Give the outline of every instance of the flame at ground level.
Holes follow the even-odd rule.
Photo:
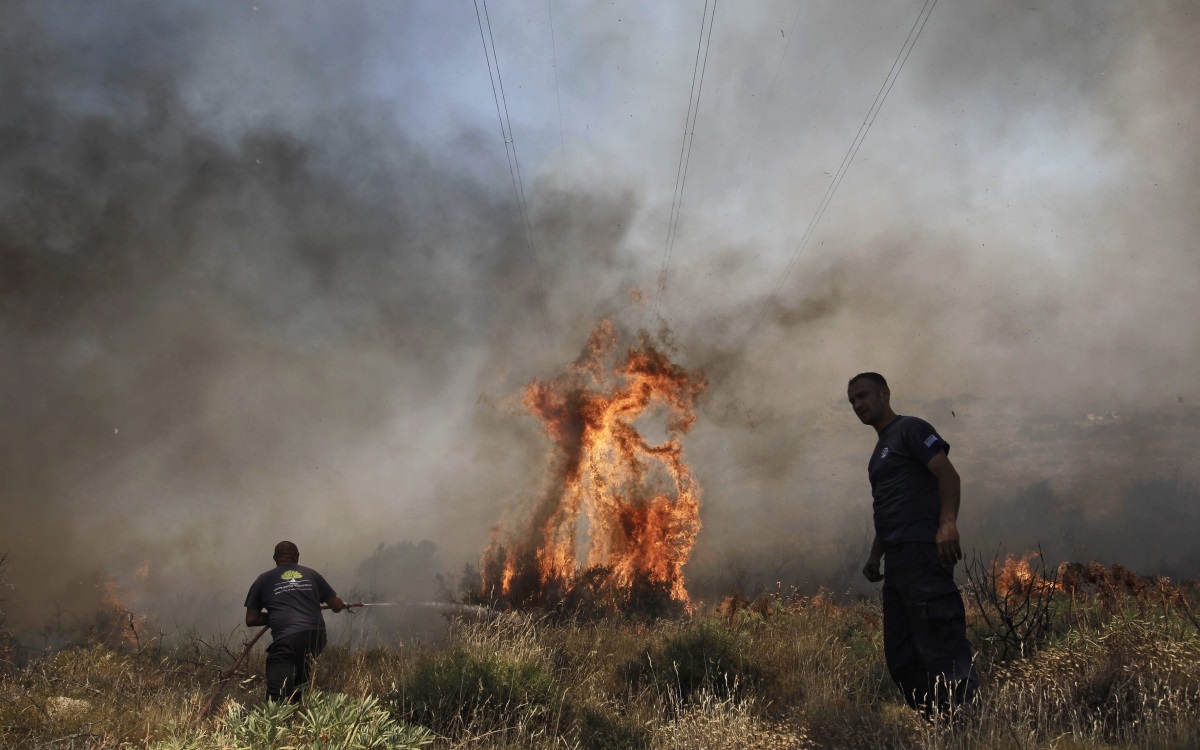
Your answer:
[[[482,561],[483,595],[513,606],[543,606],[584,590],[592,597],[603,591],[650,594],[657,591],[682,604],[688,601],[682,571],[699,531],[699,487],[684,458],[680,439],[695,423],[694,402],[707,386],[703,374],[676,366],[644,336],[617,359],[617,332],[612,324],[604,320],[595,327],[581,356],[556,378],[532,381],[524,391],[523,404],[541,423],[554,445],[548,486],[524,527],[498,530]],[[667,440],[657,445],[649,443],[634,424],[643,415],[656,417],[663,413]],[[586,538],[586,556],[581,555],[581,539]]]
[[[1040,551],[1030,550],[1018,557],[1009,554],[1002,565],[994,565],[992,573],[997,594],[1002,596],[1011,594],[1026,596],[1062,591],[1057,572],[1047,576]]]

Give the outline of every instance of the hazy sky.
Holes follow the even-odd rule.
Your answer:
[[[83,601],[98,575],[167,599],[217,591],[237,600],[282,537],[299,542],[304,560],[345,578],[377,543],[433,538],[449,566],[471,557],[512,503],[538,490],[550,446],[513,394],[573,359],[596,321],[608,316],[629,336],[644,327],[670,343],[679,364],[706,372],[711,386],[687,449],[705,492],[705,528],[696,554],[714,557],[767,529],[780,544],[827,543],[868,518],[865,460],[873,439],[841,403],[849,374],[876,369],[890,377],[898,407],[922,410],[964,454],[964,476],[997,476],[993,415],[1160,412],[1199,402],[1200,67],[1194,65],[1200,10],[1196,3],[1059,0],[938,2],[806,249],[798,245],[924,5],[916,0],[731,0],[717,4],[665,290],[655,313],[705,2],[492,1],[487,7],[532,229],[528,243],[516,201],[474,3],[436,1],[395,3],[6,3],[0,14],[0,368],[0,494],[15,609]],[[1130,440],[1122,456],[1148,472],[1191,476],[1192,443]],[[1038,464],[1036,446],[1018,446],[1022,482],[1076,475],[1082,465]]]

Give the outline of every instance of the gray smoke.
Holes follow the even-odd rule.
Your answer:
[[[202,602],[236,622],[241,594],[283,537],[345,590],[378,546],[432,539],[448,568],[475,557],[509,505],[539,491],[550,447],[512,394],[572,358],[598,317],[611,317],[629,336],[644,326],[670,347],[681,366],[705,370],[712,387],[686,448],[706,494],[694,576],[718,587],[736,579],[824,582],[854,567],[870,517],[864,462],[874,439],[842,402],[847,376],[870,368],[887,374],[900,412],[921,414],[943,430],[967,485],[963,517],[980,539],[1024,546],[1039,530],[995,509],[1042,501],[1063,552],[1152,561],[1138,542],[1110,532],[1130,496],[1168,497],[1161,524],[1190,496],[1190,446],[1197,437],[1197,316],[1200,74],[1192,61],[1200,14],[1192,3],[1047,2],[939,4],[811,241],[798,255],[796,247],[921,4],[805,3],[780,1],[718,9],[661,318],[654,313],[702,4],[555,3],[556,61],[544,5],[492,5],[491,13],[533,230],[531,254],[515,202],[473,8],[439,3],[353,6],[106,3],[103,7],[8,2],[0,13],[0,338],[2,550],[11,556],[12,616],[34,622],[50,608],[85,614],[110,576],[143,605],[187,621]],[[775,296],[768,295],[793,256],[797,262]]]

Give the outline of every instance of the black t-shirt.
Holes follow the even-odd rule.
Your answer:
[[[930,424],[916,417],[897,416],[881,433],[867,467],[872,488],[874,524],[878,541],[884,545],[902,542],[934,542],[936,537],[941,506],[937,478],[925,467],[932,458],[943,451],[949,453],[949,445],[936,432]]]
[[[246,598],[245,606],[256,611],[267,609],[272,636],[276,640],[292,633],[325,628],[320,604],[337,594],[317,571],[302,565],[281,565],[260,575],[251,586]]]

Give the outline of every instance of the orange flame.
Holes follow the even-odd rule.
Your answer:
[[[1062,590],[1061,586],[1052,579],[1047,579],[1043,572],[1035,571],[1030,563],[1040,557],[1037,551],[1027,551],[1019,557],[1008,556],[1003,565],[994,570],[994,576],[996,592],[1001,595],[1014,594],[1024,596]]]
[[[94,621],[90,629],[90,637],[113,648],[135,648],[146,645],[147,640],[158,625],[149,614],[137,611],[136,604],[137,597],[124,587],[119,585],[115,578],[109,577],[101,580],[97,585],[101,594]],[[142,569],[148,570],[148,562],[138,569],[138,577],[143,577]]]
[[[617,346],[617,332],[611,323],[604,320],[593,329],[583,353],[565,372],[550,380],[535,380],[524,390],[523,405],[538,418],[554,444],[554,472],[551,484],[535,511],[524,540],[509,534],[506,545],[495,541],[483,557],[484,589],[496,586],[507,598],[517,583],[532,576],[522,569],[534,563],[540,587],[569,587],[580,569],[580,538],[587,537],[585,568],[605,567],[611,583],[626,590],[640,579],[667,587],[673,600],[688,602],[682,571],[700,529],[699,510],[700,488],[684,459],[680,438],[695,424],[694,401],[707,388],[704,375],[677,367],[644,337],[614,366],[608,365]],[[640,416],[665,412],[667,441],[651,445],[635,425]]]

